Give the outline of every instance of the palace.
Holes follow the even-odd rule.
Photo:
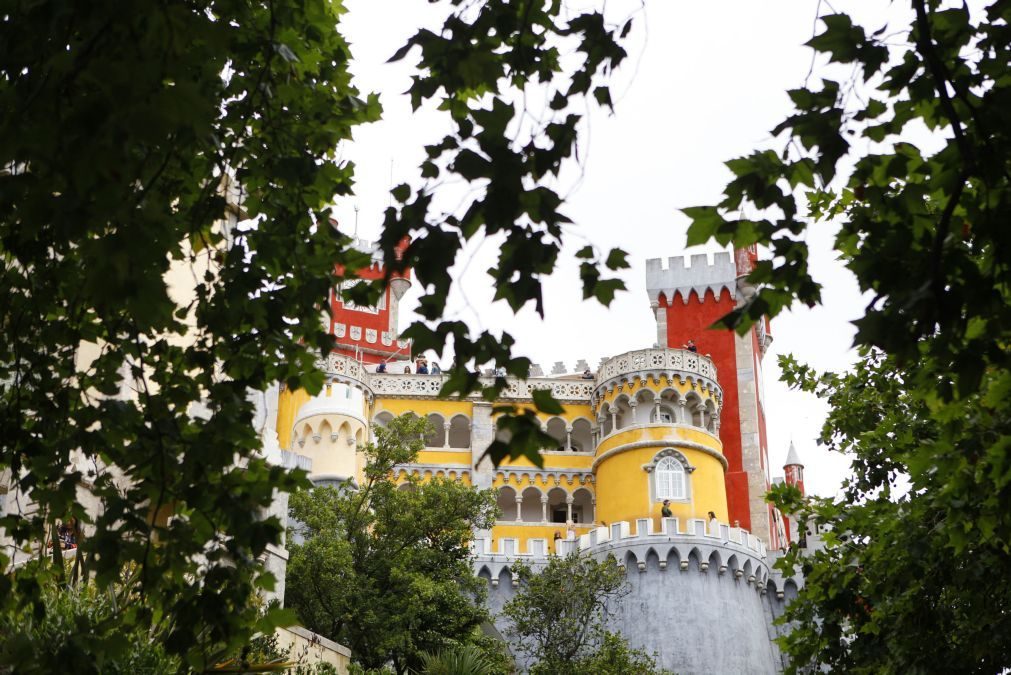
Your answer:
[[[548,556],[578,550],[601,557],[611,556],[628,571],[632,591],[611,619],[632,645],[657,653],[663,666],[681,672],[778,672],[782,667],[772,622],[795,591],[798,581],[781,579],[772,567],[774,553],[797,535],[790,521],[763,500],[770,483],[761,363],[772,338],[767,320],[743,335],[709,327],[752,292],[743,279],[756,260],[755,250],[727,253],[646,262],[648,298],[656,323],[656,344],[604,359],[594,373],[581,362],[570,374],[558,363],[551,375],[509,380],[502,402],[530,404],[533,390],[548,388],[565,409],[559,416],[540,415],[543,428],[558,444],[543,452],[543,468],[523,459],[494,466],[483,454],[493,439],[509,440],[497,427],[492,404],[476,396],[465,399],[440,399],[442,375],[414,373],[409,344],[398,340],[398,304],[411,285],[409,273],[395,279],[375,307],[362,307],[342,302],[339,289],[332,292],[327,320],[338,347],[320,363],[328,379],[319,394],[279,389],[268,393],[263,419],[277,430],[270,443],[287,465],[305,468],[315,484],[342,484],[360,477],[364,460],[358,448],[370,440],[371,429],[407,412],[429,420],[432,428],[415,463],[398,467],[395,478],[444,476],[496,491],[501,515],[493,529],[475,534],[475,573],[488,580],[493,613],[509,599],[516,584],[509,565],[520,559],[543,564]],[[785,480],[803,487],[803,468],[792,446]],[[359,275],[366,279],[382,276],[379,251],[359,241],[358,246],[373,253],[373,267]],[[660,513],[666,500],[670,516]]]

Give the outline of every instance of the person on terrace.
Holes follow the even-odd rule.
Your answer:
[[[671,500],[665,499],[661,510],[661,516],[664,518],[668,518],[673,516],[672,512],[669,506]]]
[[[592,372],[588,367],[583,373],[582,375],[582,379],[588,379],[586,380],[594,379],[594,376]]]
[[[698,349],[696,345],[693,340],[689,339],[687,343],[682,347],[694,353],[698,353]]]

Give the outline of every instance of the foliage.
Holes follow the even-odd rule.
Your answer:
[[[94,673],[132,675],[158,675],[176,670],[180,664],[178,658],[168,654],[161,642],[163,636],[136,629],[130,633],[122,633],[116,615],[124,611],[116,602],[112,593],[102,591],[89,584],[76,588],[46,588],[39,599],[39,612],[26,607],[14,612],[0,614],[0,672],[36,673],[43,674],[69,671],[85,674]]]
[[[531,304],[543,315],[541,280],[555,268],[569,220],[562,212],[563,198],[553,186],[566,159],[577,153],[578,132],[587,104],[612,107],[608,84],[599,80],[621,65],[627,54],[619,42],[631,31],[632,19],[611,27],[600,12],[580,10],[558,2],[490,0],[476,4],[452,0],[457,8],[438,33],[422,28],[392,57],[395,61],[420,52],[419,72],[409,90],[414,108],[434,102],[449,115],[454,127],[441,141],[426,147],[427,155],[420,168],[422,183],[418,186],[400,185],[392,191],[398,205],[387,209],[381,241],[388,275],[412,267],[424,291],[418,312],[422,318],[405,331],[417,351],[442,350],[452,341],[455,364],[442,393],[468,393],[480,387],[474,368],[490,362],[514,376],[528,377],[530,360],[512,355],[512,336],[485,331],[471,338],[464,322],[440,319],[452,281],[449,271],[466,242],[483,233],[501,239],[499,259],[488,271],[496,287],[495,299],[504,301],[515,311]],[[497,465],[504,457],[526,456],[539,467],[543,462],[538,450],[555,442],[539,426],[534,416],[509,407],[501,411],[516,415],[502,418],[512,437],[510,443],[494,441],[486,452]],[[617,248],[605,253],[587,245],[577,252],[584,295],[608,305],[624,282],[601,274],[629,267],[625,253]],[[439,185],[454,180],[469,189],[457,209],[446,213],[433,197]],[[561,411],[548,393],[534,400],[541,412]],[[495,400],[507,381],[503,377],[482,391],[488,400]],[[405,251],[399,249],[406,236],[411,239]]]
[[[279,635],[276,632],[256,637],[240,650],[236,656],[222,660],[213,667],[212,672],[221,673],[283,672],[292,675],[337,675],[337,669],[331,664],[324,661],[314,661],[311,650],[306,646],[298,653],[292,653],[292,647],[282,648],[279,643]]]
[[[834,248],[870,300],[857,325],[856,344],[864,350],[856,374],[818,376],[788,360],[783,364],[788,381],[825,397],[834,406],[821,441],[854,457],[854,475],[839,499],[816,502],[809,516],[834,525],[829,551],[805,561],[806,585],[790,615],[802,623],[785,644],[799,667],[814,661],[855,672],[918,672],[942,669],[992,673],[1011,666],[1006,644],[1008,557],[1011,553],[1011,318],[1011,231],[1011,78],[1011,4],[1000,0],[980,9],[936,0],[909,0],[912,22],[909,28],[865,30],[844,13],[821,17],[825,29],[807,43],[834,68],[849,73],[845,82],[830,78],[788,92],[797,110],[773,131],[786,137],[781,152],[765,149],[727,163],[734,175],[718,205],[688,208],[690,244],[712,239],[742,247],[758,244],[771,247],[772,260],[760,263],[748,278],[759,291],[724,321],[743,330],[762,315],[775,315],[796,299],[811,305],[820,301],[820,290],[809,269],[805,229],[840,221]],[[772,496],[782,509],[801,509],[793,492],[782,488]],[[894,489],[893,480],[909,481],[906,494]]]
[[[552,557],[539,572],[523,563],[517,564],[512,571],[522,583],[520,589],[504,608],[502,614],[510,623],[509,632],[517,638],[518,648],[536,664],[537,672],[562,674],[588,672],[576,669],[587,659],[600,658],[606,660],[606,654],[595,655],[598,649],[607,647],[613,651],[614,645],[608,646],[607,634],[604,627],[609,604],[627,594],[628,588],[624,572],[610,559],[599,562],[591,557],[576,553],[563,557]]]
[[[339,280],[368,262],[326,223],[328,205],[353,191],[353,166],[340,160],[338,145],[350,141],[353,126],[380,118],[377,96],[361,97],[351,83],[349,47],[342,34],[343,3],[320,0],[301,2],[132,3],[128,12],[116,3],[13,2],[0,17],[0,293],[5,299],[0,315],[0,472],[38,507],[2,518],[0,526],[20,546],[36,549],[59,520],[72,517],[83,523],[79,580],[93,576],[105,587],[129,568],[138,571],[123,593],[140,600],[114,616],[123,635],[157,627],[170,653],[185,656],[185,668],[203,669],[285,616],[271,616],[259,627],[249,595],[273,582],[252,562],[281,537],[281,523],[258,517],[276,491],[297,488],[300,479],[258,459],[251,396],[275,381],[316,392],[323,379],[313,360],[331,341],[319,325],[319,305]],[[411,95],[417,104],[430,100],[456,127],[420,168],[426,185],[388,214],[383,244],[393,271],[393,246],[409,233],[413,238],[403,259],[428,291],[421,305],[427,322],[437,319],[451,284],[446,272],[464,240],[482,233],[506,237],[494,275],[499,297],[515,308],[540,300],[540,279],[553,269],[562,241],[561,196],[544,183],[573,152],[584,98],[609,106],[606,77],[626,56],[618,43],[631,26],[609,27],[598,10],[574,11],[557,3],[452,0],[441,32],[420,31],[396,57],[417,46],[423,56]],[[411,331],[418,350],[441,347],[451,335],[457,356],[451,391],[476,387],[463,367],[493,361],[515,374],[526,373],[528,361],[512,356],[510,336],[470,335],[462,324],[445,322]],[[623,253],[599,254],[591,248],[580,252],[586,293],[606,302],[621,285],[597,271],[625,267]],[[12,615],[43,603],[32,567],[0,579],[0,613]],[[434,214],[435,176],[457,175],[478,188],[462,217]],[[518,113],[509,99],[548,92],[552,111],[527,131],[525,144],[508,126]],[[526,453],[538,462],[535,444],[548,440],[530,432]]]
[[[852,453],[854,473],[837,499],[802,500],[797,490],[778,489],[772,494],[781,507],[796,513],[810,527],[825,529],[826,549],[809,556],[802,549],[792,548],[784,561],[787,568],[799,567],[805,575],[805,586],[798,599],[788,606],[785,617],[795,628],[783,641],[798,667],[815,661],[844,672],[942,672],[997,673],[1011,665],[1011,647],[1006,638],[1011,630],[1011,575],[1008,546],[990,534],[996,525],[986,506],[996,496],[981,494],[969,500],[952,499],[953,488],[963,482],[987,481],[978,468],[983,455],[1001,451],[974,444],[979,438],[1006,436],[1011,431],[1003,400],[996,406],[984,396],[971,397],[977,410],[962,437],[948,437],[950,424],[934,413],[915,388],[911,388],[891,357],[870,351],[852,374],[820,375],[791,361],[785,361],[785,375],[795,386],[817,394],[832,406],[821,437],[831,448]]]
[[[296,534],[305,540],[289,547],[286,605],[295,609],[304,626],[351,648],[354,659],[366,668],[380,668],[391,662],[398,673],[419,668],[424,652],[435,652],[459,641],[464,643],[487,616],[481,604],[481,586],[471,571],[469,543],[474,529],[490,527],[496,514],[495,500],[489,491],[480,491],[453,480],[437,479],[424,483],[413,481],[410,489],[401,489],[391,480],[393,466],[414,461],[429,423],[412,416],[403,416],[375,429],[376,443],[365,447],[364,481],[357,489],[322,487],[292,495],[289,506]]]
[[[575,662],[570,672],[588,675],[669,675],[668,671],[659,669],[654,658],[643,650],[630,648],[624,638],[615,633],[605,632],[595,652]],[[539,673],[542,669],[538,666],[534,670]]]
[[[495,664],[485,656],[481,649],[473,645],[464,645],[454,648],[444,650],[436,654],[423,654],[422,659],[422,667],[420,672],[426,675],[494,675],[503,671],[497,669]]]

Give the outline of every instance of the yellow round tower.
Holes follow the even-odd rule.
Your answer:
[[[666,499],[673,517],[706,519],[711,510],[721,522],[727,522],[728,514],[724,476],[727,466],[718,434],[722,395],[711,360],[694,352],[672,349],[647,349],[627,353],[612,358],[603,364],[598,372],[591,404],[598,423],[598,439],[593,465],[596,485],[598,522],[632,521],[647,516],[659,518]]]
[[[359,450],[369,439],[369,412],[373,399],[364,368],[353,359],[332,353],[319,367],[327,374],[327,380],[320,392],[312,397],[304,390],[283,390],[279,396],[278,413],[278,436],[281,447],[297,456],[297,465],[307,470],[310,478],[315,484],[341,484],[350,479],[358,482],[365,464]]]

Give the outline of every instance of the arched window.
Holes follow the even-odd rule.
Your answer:
[[[655,472],[657,499],[681,500],[686,498],[685,481],[685,473],[683,465],[672,457],[665,457],[656,464]]]

